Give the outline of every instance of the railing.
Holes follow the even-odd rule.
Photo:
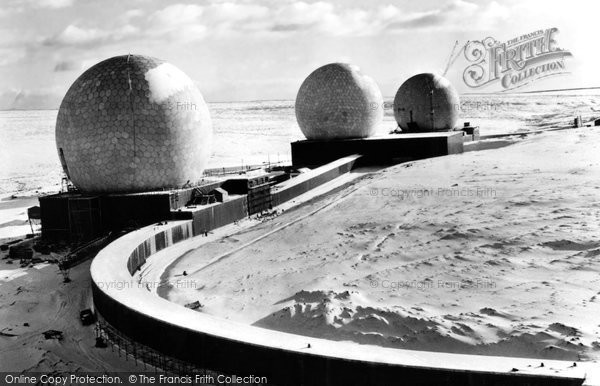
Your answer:
[[[271,167],[284,165],[288,165],[292,162],[288,159],[286,159],[273,162],[264,162],[261,164],[255,164],[234,166],[228,167],[214,168],[204,169],[204,176],[208,177],[213,176],[221,176],[235,174],[245,173],[251,171],[258,170]]]

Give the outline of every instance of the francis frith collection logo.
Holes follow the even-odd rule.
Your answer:
[[[565,58],[573,55],[569,51],[558,47],[556,39],[558,28],[550,28],[544,30],[540,30],[514,38],[505,42],[500,42],[491,37],[478,41],[471,41],[466,44],[464,51],[465,58],[471,63],[463,72],[463,78],[466,85],[472,88],[479,88],[495,84],[500,84],[502,91],[505,91],[522,87],[540,79],[567,73],[565,65]]]

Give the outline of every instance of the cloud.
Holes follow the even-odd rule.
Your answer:
[[[345,8],[336,6],[329,2],[319,1],[311,3],[300,1],[287,2],[275,3],[270,7],[252,2],[241,3],[217,2],[207,5],[173,4],[154,12],[150,17],[146,33],[154,35],[167,33],[171,39],[188,41],[211,37],[217,38],[226,37],[278,37],[293,33],[312,33],[336,36],[343,35],[367,35],[379,21],[379,17],[385,21],[389,16],[390,8],[384,8],[377,13],[358,8]]]
[[[145,14],[144,13],[143,11],[139,9],[131,9],[126,11],[121,15],[120,19],[123,23],[127,24],[128,23],[133,19],[141,17]]]
[[[33,4],[37,4],[37,6],[44,8],[53,8],[55,9],[67,7],[73,5],[73,0],[38,0],[34,2],[31,3]]]
[[[174,4],[166,7],[166,8],[156,11],[150,16],[150,20],[152,27],[159,29],[168,29],[173,28],[179,25],[183,25],[197,22],[199,17],[203,12],[203,7],[198,5],[190,4]]]
[[[416,29],[420,29],[430,27],[439,26],[444,21],[444,17],[439,13],[435,12],[420,16],[411,19],[398,21],[392,23],[387,27],[391,30]]]
[[[46,46],[90,46],[102,44],[118,42],[136,36],[140,32],[138,28],[131,25],[125,25],[116,29],[105,30],[94,28],[86,28],[71,24],[58,34],[52,37],[43,40],[42,44]]]
[[[179,32],[181,37],[192,26],[202,25],[206,32],[200,37],[232,37],[236,36],[279,37],[294,34],[311,34],[321,36],[371,36],[383,33],[401,33],[408,30],[425,29],[487,29],[508,17],[509,9],[494,1],[484,6],[462,0],[451,0],[431,10],[418,12],[400,9],[394,5],[388,5],[376,7],[349,7],[324,1],[308,2],[302,1],[278,2],[269,7],[251,1],[243,3],[217,2],[207,5],[174,4],[155,12],[151,18],[153,27],[173,34]]]
[[[54,9],[60,9],[69,7],[74,4],[74,0],[9,0],[7,1],[5,0],[1,11],[8,13],[13,12],[23,12],[29,9],[37,8]]]
[[[103,35],[101,31],[97,29],[87,29],[81,28],[75,25],[68,25],[61,33],[45,41],[47,45],[81,45],[85,44],[96,43],[102,39]]]
[[[5,66],[16,63],[26,57],[27,53],[25,47],[8,47],[6,48],[0,47],[0,67]]]
[[[193,41],[202,39],[206,36],[207,28],[200,22],[200,18],[204,11],[204,7],[192,4],[174,4],[166,7],[151,14],[149,18],[149,22],[145,30],[145,35],[151,38],[158,39],[166,38],[168,40],[177,40],[183,42]]]
[[[335,14],[335,9],[333,4],[324,2],[306,3],[301,1],[297,1],[286,5],[273,11],[273,16],[277,23],[284,23],[311,26],[323,25],[337,20],[338,18]]]
[[[206,4],[172,4],[157,10],[144,17],[141,9],[132,9],[123,13],[119,19],[123,25],[119,27],[97,26],[84,26],[80,24],[71,24],[55,35],[43,40],[45,46],[59,47],[63,46],[88,47],[111,44],[138,39],[145,42],[167,42],[189,43],[209,38],[280,38],[295,35],[330,36],[334,37],[373,36],[380,34],[401,33],[413,30],[438,29],[464,29],[489,28],[508,16],[508,9],[494,1],[485,5],[479,5],[462,0],[450,0],[440,7],[422,12],[407,11],[394,5],[371,7],[345,6],[324,1],[308,2],[302,1],[274,2],[267,7],[256,0],[249,0],[243,3],[223,2],[214,2]],[[68,0],[44,0],[59,2]]]
[[[482,6],[462,0],[454,0],[446,3],[443,7],[424,12],[418,12],[399,14],[386,26],[386,30],[399,32],[400,31],[420,29],[468,30],[489,29],[493,27],[500,21],[508,17],[509,11],[506,7],[502,6],[494,1],[486,5]]]
[[[255,20],[259,18],[264,18],[269,16],[270,10],[268,7],[257,4],[223,2],[225,3],[214,3],[204,9],[204,16],[216,23],[223,22],[235,22],[243,20]]]
[[[54,68],[54,72],[65,72],[79,70],[81,67],[77,62],[68,60],[63,60],[65,61],[61,61],[57,62]]]

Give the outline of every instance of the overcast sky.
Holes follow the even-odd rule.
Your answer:
[[[212,0],[194,2],[147,0],[126,1],[122,0],[0,0],[0,108],[57,108],[68,87],[85,69],[105,58],[130,53],[150,55],[166,60],[187,73],[197,84],[208,102],[268,99],[294,99],[301,82],[313,69],[330,62],[347,62],[356,64],[379,84],[384,96],[392,96],[403,81],[419,72],[443,71],[456,41],[462,46],[469,40],[480,40],[488,36],[505,41],[536,30],[557,27],[561,32],[555,37],[559,46],[572,52],[573,57],[566,59],[566,68],[570,74],[537,81],[529,89],[600,86],[600,63],[598,5],[595,0],[554,0],[466,1],[460,0],[338,1],[251,0],[234,2]],[[446,77],[462,92],[474,91],[463,85],[463,72],[468,63],[461,54],[450,68]]]

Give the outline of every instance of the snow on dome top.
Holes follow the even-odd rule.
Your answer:
[[[184,73],[176,67],[168,63],[163,63],[149,70],[145,73],[145,78],[148,83],[150,93],[149,97],[151,102],[162,102],[178,92],[194,85],[191,79]]]

